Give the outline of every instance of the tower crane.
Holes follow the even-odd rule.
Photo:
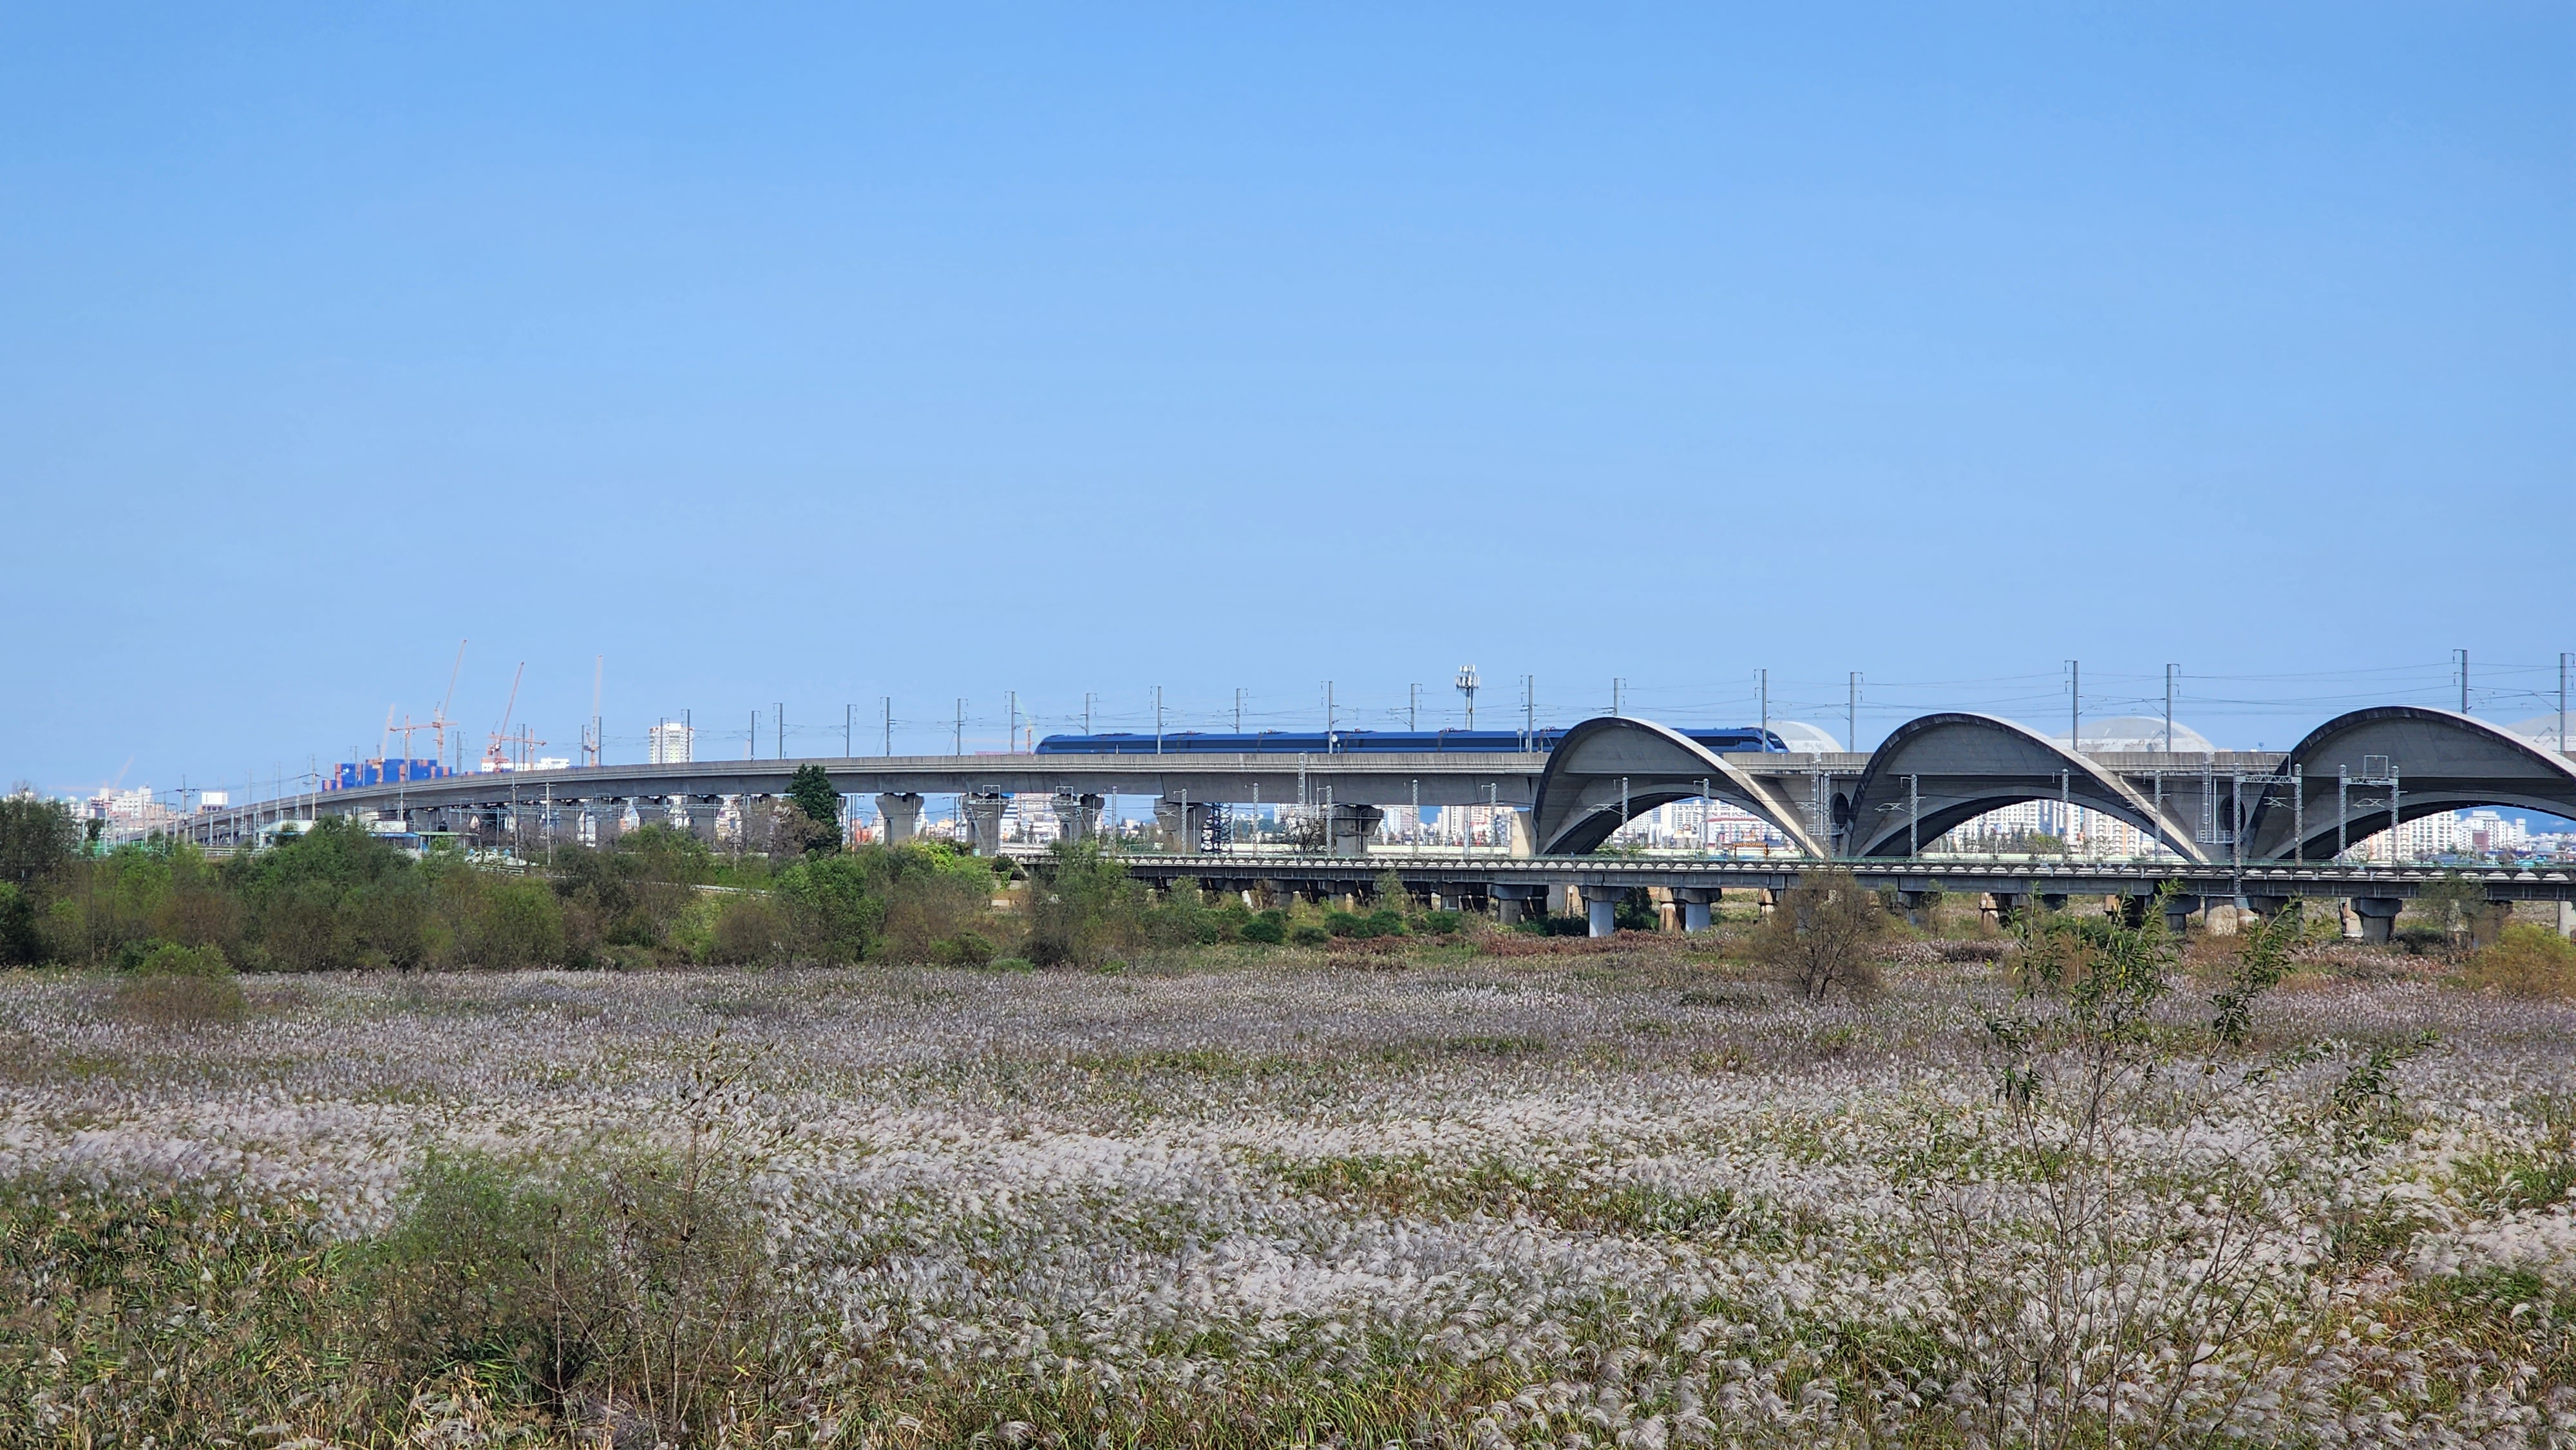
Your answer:
[[[484,758],[484,768],[488,770],[500,770],[509,768],[510,760],[504,748],[509,738],[508,732],[510,719],[515,709],[515,698],[524,674],[524,660],[514,674],[513,684],[499,724],[490,734]]]
[[[445,731],[452,722],[447,714],[468,640],[461,639],[445,696],[425,726],[434,732],[434,742],[441,764],[446,760]]]

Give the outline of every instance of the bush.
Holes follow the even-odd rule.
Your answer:
[[[936,944],[933,950],[934,960],[942,965],[981,967],[993,961],[997,953],[996,944],[981,931],[968,929],[945,941]]]
[[[768,961],[780,955],[786,943],[788,932],[784,913],[768,894],[744,891],[727,897],[718,909],[707,950],[708,959],[719,965],[745,965]]]
[[[486,1158],[430,1155],[413,1174],[396,1225],[361,1261],[378,1354],[414,1382],[456,1365],[480,1365],[511,1375],[555,1413],[589,1419],[604,1402],[630,1406],[670,1438],[717,1419],[726,1389],[757,1367],[772,1345],[781,1300],[762,1243],[761,1222],[736,1171],[694,1152],[678,1159],[638,1154],[591,1161],[550,1180],[518,1174]]]
[[[1295,945],[1307,947],[1320,947],[1328,944],[1332,934],[1324,927],[1311,924],[1300,924],[1289,931],[1289,941]]]
[[[822,961],[857,962],[881,954],[888,903],[870,889],[870,862],[865,854],[819,856],[793,865],[778,878],[777,893],[786,906],[800,948]]]
[[[1427,935],[1448,935],[1457,933],[1461,929],[1463,918],[1460,912],[1449,910],[1437,910],[1425,913],[1421,920],[1421,929]]]
[[[2576,997],[2576,944],[2544,927],[2523,923],[2505,925],[2495,943],[2476,953],[2461,976],[2464,984],[2474,989],[2497,991],[2516,996],[2563,998]]]
[[[135,964],[113,993],[113,1004],[118,1016],[159,1027],[183,1027],[239,1021],[247,1006],[234,971],[219,948],[186,946],[164,941],[137,950]]]
[[[1258,913],[1240,929],[1242,940],[1271,945],[1280,944],[1287,939],[1288,932],[1285,912],[1273,909]]]
[[[1837,986],[1856,992],[1874,991],[1879,983],[1878,967],[1868,954],[1888,928],[1888,920],[1875,895],[1862,889],[1848,871],[1811,873],[1796,887],[1782,893],[1771,916],[1757,929],[1749,945],[1750,958],[1773,979],[1798,988],[1809,1001],[1819,1001]]]
[[[1589,933],[1589,921],[1586,915],[1540,915],[1524,917],[1513,929],[1522,934],[1546,937],[1587,937]]]
[[[857,853],[873,890],[885,900],[883,956],[904,963],[937,961],[939,945],[985,924],[996,883],[990,864],[940,843],[915,842],[893,847],[875,846]]]
[[[31,893],[10,882],[0,880],[0,966],[30,965],[45,961],[50,954],[40,928],[34,900]]]
[[[464,947],[466,964],[490,969],[511,970],[557,964],[564,959],[565,942],[563,912],[554,890],[543,881],[501,877],[480,878],[479,899],[469,921]]]
[[[1037,965],[1097,966],[1135,935],[1136,887],[1121,862],[1095,838],[1073,841],[1058,840],[1037,872],[1031,891],[1027,954]]]
[[[1328,937],[1349,937],[1360,935],[1365,922],[1363,918],[1349,911],[1333,910],[1326,914],[1323,928]]]

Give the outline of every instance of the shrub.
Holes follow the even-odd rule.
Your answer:
[[[135,953],[136,963],[114,991],[113,1003],[118,1016],[160,1027],[183,1027],[240,1021],[247,1005],[235,974],[219,948],[186,946],[159,941]]]
[[[1798,988],[1809,1001],[1820,1000],[1836,987],[1858,992],[1874,991],[1879,982],[1878,969],[1868,953],[1887,929],[1887,918],[1875,895],[1863,890],[1847,871],[1813,873],[1782,894],[1771,916],[1757,929],[1749,945],[1750,958],[1775,980]]]
[[[1547,937],[1586,937],[1590,934],[1588,917],[1579,915],[1538,915],[1523,918],[1513,929],[1517,932],[1528,935]]]
[[[1334,909],[1326,914],[1323,928],[1328,937],[1350,937],[1363,934],[1365,919],[1352,912]]]
[[[1137,891],[1122,862],[1096,839],[1057,842],[1038,872],[1031,893],[1027,949],[1030,959],[1040,965],[1096,966],[1133,937]]]
[[[718,909],[707,950],[708,959],[719,965],[745,965],[771,960],[780,954],[787,940],[787,926],[783,912],[768,894],[744,891],[727,897]]]
[[[579,1414],[605,1402],[631,1406],[671,1438],[717,1419],[726,1389],[757,1368],[772,1347],[780,1302],[763,1246],[761,1223],[736,1170],[696,1149],[680,1157],[629,1155],[593,1160],[549,1180],[518,1174],[487,1158],[430,1155],[413,1174],[395,1228],[369,1249],[362,1263],[378,1353],[413,1381],[459,1365],[482,1365],[510,1374],[558,1414]]]
[[[933,957],[939,964],[957,966],[983,966],[993,961],[998,951],[994,942],[980,930],[968,929],[934,946]]]
[[[2547,928],[2525,923],[2505,925],[2495,943],[2476,953],[2461,976],[2464,984],[2474,989],[2497,991],[2516,996],[2565,998],[2576,997],[2576,944]]]
[[[1285,913],[1274,909],[1258,913],[1241,928],[1241,938],[1247,941],[1272,945],[1280,944],[1287,939],[1288,932]]]
[[[862,854],[821,856],[797,863],[779,877],[776,892],[786,907],[800,947],[822,961],[859,962],[881,953],[888,904],[870,889],[868,860]]]
[[[563,911],[554,890],[543,881],[515,878],[483,878],[479,900],[470,920],[464,946],[468,964],[491,969],[510,970],[555,964],[563,961],[565,945]]]
[[[1449,910],[1437,910],[1425,913],[1421,920],[1421,929],[1426,935],[1449,935],[1460,931],[1463,919],[1460,912]]]
[[[1318,947],[1326,945],[1331,939],[1331,933],[1324,927],[1311,924],[1300,924],[1289,931],[1289,941],[1295,945],[1307,947]]]
[[[940,843],[912,843],[894,847],[874,847],[858,852],[872,889],[885,900],[883,955],[890,959],[907,962],[935,962],[939,945],[985,923],[996,882],[990,864]]]

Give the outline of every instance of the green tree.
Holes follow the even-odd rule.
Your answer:
[[[26,890],[54,873],[70,860],[83,842],[80,828],[63,802],[42,800],[24,791],[0,799],[0,882]]]
[[[1039,965],[1097,965],[1133,935],[1138,902],[1136,888],[1123,863],[1096,839],[1058,840],[1036,875],[1031,894],[1028,958]]]
[[[2492,919],[2495,915],[2482,885],[2453,870],[2424,886],[2412,903],[2416,913],[2432,926],[2442,932],[2451,955],[2463,955],[2493,935]]]
[[[858,962],[881,954],[888,903],[871,882],[870,851],[811,858],[792,865],[777,878],[776,893],[785,904],[799,946],[820,960],[836,962]]]
[[[826,854],[837,850],[841,837],[841,799],[824,770],[817,765],[807,764],[799,767],[791,779],[788,798],[808,826],[803,849],[809,854]]]

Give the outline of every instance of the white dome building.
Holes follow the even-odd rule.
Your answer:
[[[2086,753],[2159,753],[2167,750],[2165,722],[2159,717],[2116,716],[2083,721],[2079,750]],[[2171,752],[2181,754],[2213,753],[2218,749],[2206,737],[2177,721],[2171,728]],[[2062,748],[2068,741],[2063,732],[2050,734],[2048,738]]]
[[[1774,720],[1769,727],[1779,737],[1788,751],[1795,753],[1822,754],[1842,753],[1843,747],[1829,732],[1806,722]]]
[[[2576,716],[2570,716],[2567,740],[2561,737],[2561,716],[2555,712],[2511,723],[2503,728],[2544,750],[2568,751],[2576,748],[2568,740],[2576,740]]]

